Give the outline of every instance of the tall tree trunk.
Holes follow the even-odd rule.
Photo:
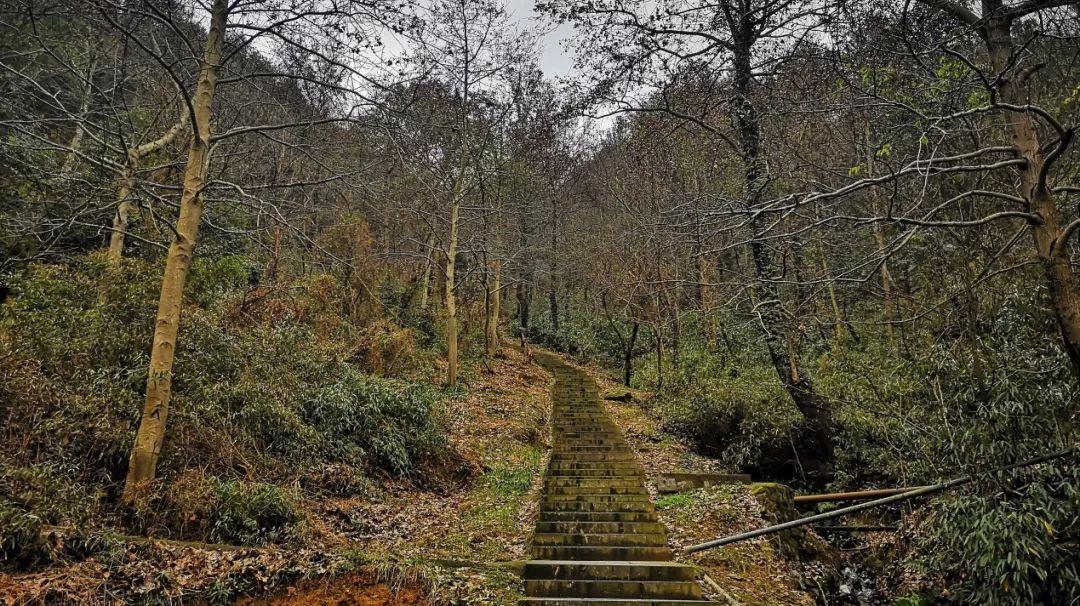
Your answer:
[[[531,293],[526,281],[527,277],[523,276],[521,281],[517,284],[516,291],[516,295],[518,306],[518,318],[520,331],[524,333],[528,332],[530,324],[530,309]]]
[[[460,202],[456,187],[451,204],[450,221],[450,231],[445,272],[446,285],[445,290],[446,333],[448,352],[448,364],[447,381],[449,385],[456,385],[457,381],[458,361],[458,324],[456,300],[455,275],[458,238]]]
[[[834,322],[834,345],[837,350],[842,350],[846,341],[847,333],[843,311],[839,303],[834,283],[831,278],[827,257],[822,249],[821,257],[823,276],[827,283],[827,292],[829,297],[831,310]]]
[[[882,313],[886,342],[890,350],[895,351],[896,347],[895,327],[896,313],[896,302],[893,287],[893,280],[890,272],[887,258],[882,258],[879,269],[880,282],[883,294]],[[874,234],[879,252],[883,257],[886,253],[887,243],[884,230],[884,226],[880,223],[876,223],[874,227]]]
[[[486,352],[488,356],[494,356],[498,353],[499,345],[498,327],[501,303],[501,262],[497,260],[492,260],[489,265],[489,275],[490,279],[485,330],[486,338]]]
[[[873,232],[878,251],[881,258],[879,269],[879,275],[883,295],[882,314],[886,343],[890,351],[895,351],[896,346],[895,333],[895,301],[892,280],[889,269],[887,250],[886,226],[881,222],[874,222]],[[875,151],[869,126],[864,129],[867,170],[867,177],[873,177],[875,173]],[[881,203],[876,188],[871,188],[869,192],[875,214],[883,215],[886,211]]]
[[[425,264],[420,287],[419,300],[419,309],[423,311],[427,311],[429,304],[429,295],[431,288],[431,284],[432,268],[434,263],[433,254],[435,243],[435,235],[432,231],[427,238],[424,251],[425,257]]]
[[[634,322],[632,326],[631,334],[625,345],[624,356],[624,385],[630,388],[632,375],[632,365],[634,350],[639,332],[639,322]]]
[[[118,264],[122,257],[126,238],[129,227],[131,214],[135,208],[134,199],[136,160],[129,152],[127,162],[117,190],[117,208],[113,219],[109,245],[107,252],[106,259],[109,264]]]
[[[548,291],[549,314],[550,314],[553,332],[559,332],[559,309],[557,297],[554,289]]]
[[[831,405],[829,401],[817,393],[806,373],[800,371],[797,357],[789,354],[787,340],[788,326],[783,316],[780,293],[773,279],[773,265],[764,238],[767,226],[762,215],[751,211],[751,207],[758,197],[764,181],[763,161],[760,148],[761,138],[759,117],[751,98],[752,72],[751,52],[755,34],[751,15],[736,16],[732,29],[734,34],[733,75],[735,94],[732,100],[736,127],[742,154],[746,201],[752,235],[749,245],[759,298],[758,311],[760,322],[764,330],[764,340],[773,366],[781,382],[804,418],[812,440],[810,456],[815,464],[817,475],[827,478],[831,473],[831,462],[834,456],[834,435]]]
[[[1047,156],[1041,145],[1032,113],[1024,111],[1002,111],[1002,115],[1017,154],[1027,161],[1019,169],[1019,193],[1027,202],[1027,211],[1039,215],[1042,221],[1031,226],[1035,248],[1042,266],[1052,306],[1062,338],[1062,347],[1070,360],[1074,376],[1080,381],[1080,291],[1070,262],[1060,209],[1044,174]],[[982,28],[994,73],[1005,74],[1013,65],[1013,58],[1016,51],[1012,35],[1012,17],[990,18]],[[1027,105],[1025,90],[1026,80],[1033,72],[1021,70],[1009,77],[1004,77],[999,89],[1000,101],[1015,106]],[[999,2],[984,1],[984,11],[1002,8]]]
[[[88,64],[86,79],[86,84],[80,104],[79,111],[80,121],[76,123],[75,131],[68,145],[68,153],[61,168],[61,173],[65,175],[72,173],[77,166],[79,159],[79,149],[85,136],[86,131],[82,121],[88,112],[92,93],[92,82],[94,67],[94,61],[92,57]]]
[[[654,337],[655,341],[656,367],[657,378],[656,383],[656,390],[658,393],[662,391],[664,378],[663,373],[663,360],[664,356],[663,335],[663,324],[658,322],[655,326],[655,332]]]
[[[266,272],[266,278],[268,283],[272,285],[277,283],[278,274],[280,259],[282,236],[282,229],[280,225],[276,225],[272,230],[273,236],[271,259]]]
[[[123,497],[129,503],[137,497],[141,487],[153,480],[163,444],[170,401],[173,368],[184,286],[191,266],[203,207],[202,192],[208,181],[212,109],[220,64],[224,32],[229,9],[227,0],[214,0],[204,54],[192,103],[194,130],[189,149],[180,204],[180,212],[173,239],[168,253],[160,295],[143,411],[130,459]]]
[[[549,309],[553,332],[558,333],[559,329],[558,280],[558,223],[556,197],[553,195],[551,199],[551,237],[550,241],[551,251],[550,269],[551,271],[548,296],[549,302]]]

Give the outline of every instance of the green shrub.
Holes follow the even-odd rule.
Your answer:
[[[213,505],[210,512],[211,520],[210,539],[215,542],[245,545],[257,545],[280,542],[292,537],[301,518],[299,499],[295,494],[271,484],[239,481],[227,481],[218,484]]]
[[[44,464],[25,467],[17,467],[0,464],[0,561],[28,564],[56,559],[68,549],[69,545],[49,539],[45,530],[47,526],[61,527],[74,533],[79,540],[89,521],[100,507],[101,493],[87,490],[81,485],[71,481],[72,471]]]
[[[750,467],[759,463],[763,452],[788,452],[790,435],[801,418],[776,377],[773,368],[763,365],[752,365],[735,374],[725,373],[716,376],[703,371],[695,382],[676,383],[658,396],[657,405],[666,428],[690,442],[699,450],[739,467]]]
[[[1004,474],[972,493],[940,499],[923,525],[929,538],[919,547],[925,555],[920,567],[944,576],[950,584],[950,600],[958,603],[992,606],[1043,604],[1071,604],[1080,602],[1080,560],[1077,556],[1076,538],[1080,532],[1080,471],[1073,462],[1049,466],[1035,472],[1029,470]]]
[[[372,378],[349,368],[343,368],[340,377],[333,383],[310,390],[304,398],[303,412],[304,420],[327,437],[331,451],[343,461],[370,460],[373,464],[398,474],[409,474],[423,458],[432,456],[445,447],[445,426],[438,393],[431,387],[394,380]]]

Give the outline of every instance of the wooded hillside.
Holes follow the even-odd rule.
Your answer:
[[[614,416],[646,464],[648,477],[685,469],[744,473],[806,493],[926,485],[974,474],[978,482],[856,521],[899,531],[831,537],[831,549],[866,549],[873,562],[767,550],[747,558],[783,581],[720,584],[748,604],[1066,604],[1080,599],[1080,469],[1075,450],[1051,462],[987,475],[986,471],[1077,446],[1080,405],[1080,43],[1080,3],[1068,0],[719,0],[544,0],[531,22],[498,0],[3,0],[0,11],[0,603],[86,603],[86,595],[57,581],[79,567],[118,571],[122,561],[143,558],[157,571],[178,558],[130,545],[145,539],[299,550],[295,559],[243,562],[231,571],[197,566],[141,592],[133,578],[101,592],[101,603],[222,602],[371,566],[444,603],[514,603],[519,591],[502,563],[521,559],[548,442],[547,375],[530,363],[530,348],[548,348],[629,389]],[[748,493],[727,488],[674,499],[663,522],[692,526],[689,516],[766,524]],[[540,68],[556,25],[575,64],[558,79]],[[716,556],[693,562],[714,572],[746,565]],[[866,592],[843,591],[845,569],[868,578]],[[473,573],[447,572],[459,560],[476,560]]]

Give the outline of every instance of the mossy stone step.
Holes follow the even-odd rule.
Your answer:
[[[549,496],[578,495],[638,495],[648,498],[648,491],[642,486],[552,486],[550,485],[545,487],[544,493]]]
[[[661,600],[632,600],[632,598],[623,598],[623,600],[610,600],[606,597],[524,597],[517,601],[518,606],[700,606],[718,603],[705,600]]]
[[[571,512],[609,512],[613,513],[630,512],[655,512],[655,506],[648,500],[640,500],[628,502],[596,501],[581,501],[563,500],[561,501],[542,501],[540,505],[540,511]]]
[[[572,445],[574,444],[564,445],[557,444],[553,449],[553,453],[563,455],[572,454],[621,453],[633,456],[627,446],[623,445]]]
[[[545,494],[541,502],[548,504],[553,504],[567,502],[619,503],[634,503],[638,502],[651,503],[647,494],[613,494],[609,493],[605,494],[595,493],[580,493],[578,494]]]
[[[537,524],[536,533],[571,533],[593,534],[600,533],[607,534],[616,533],[639,534],[661,534],[666,532],[664,526],[658,522],[623,522],[601,521],[574,521],[546,522],[542,521]]]
[[[554,445],[555,450],[576,449],[598,447],[611,447],[604,450],[629,452],[629,447],[624,441],[607,438],[600,438],[598,439],[583,439],[557,440]]]
[[[551,487],[586,487],[591,486],[608,488],[623,487],[643,488],[642,476],[590,478],[555,476],[548,476],[545,480],[545,485]]]
[[[658,519],[655,511],[572,511],[551,510],[539,512],[539,523],[552,522],[576,521],[597,522],[654,522]]]
[[[557,471],[549,474],[547,478],[565,480],[602,479],[612,479],[617,480],[622,479],[633,480],[639,482],[644,482],[644,475],[638,471],[629,469],[625,470],[593,468],[595,469],[570,469]]]
[[[667,538],[665,533],[619,533],[595,534],[573,533],[549,533],[535,532],[531,539],[533,546],[620,546],[625,547],[640,546],[667,547]]]
[[[551,458],[558,462],[571,461],[600,461],[631,462],[635,460],[634,454],[625,448],[613,447],[595,446],[591,447],[557,447],[551,450]]]
[[[606,461],[602,460],[597,461],[574,459],[573,458],[556,460],[552,461],[549,465],[549,471],[555,470],[576,469],[634,469],[638,471],[643,471],[638,462],[632,457],[627,460]]]
[[[604,561],[584,562],[565,560],[533,560],[526,563],[522,575],[524,579],[604,580],[671,581],[693,581],[696,577],[696,570],[692,567],[673,562],[627,561]]]
[[[532,546],[530,552],[535,559],[602,560],[633,560],[656,561],[672,561],[672,553],[669,548],[658,546]]]
[[[702,591],[695,581],[640,581],[618,580],[525,580],[525,590],[528,595],[542,597],[600,597],[605,598],[702,599]]]

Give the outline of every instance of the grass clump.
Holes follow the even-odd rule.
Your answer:
[[[691,494],[683,493],[673,493],[675,494],[662,495],[655,500],[655,505],[657,509],[664,510],[689,506],[695,502],[695,498]]]
[[[256,545],[281,542],[290,537],[303,517],[299,507],[299,499],[295,493],[267,483],[235,481],[226,481],[218,483],[215,493],[215,500],[211,509],[211,526],[210,539],[216,542],[245,545]]]

